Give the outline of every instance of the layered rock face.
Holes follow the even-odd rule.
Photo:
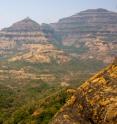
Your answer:
[[[103,9],[88,9],[90,10],[83,11],[77,14],[70,17],[64,18],[58,21],[60,22],[54,24],[50,24],[61,37],[61,43],[65,46],[71,46],[82,50],[83,54],[78,54],[80,59],[84,58],[87,59],[94,58],[98,60],[108,60],[107,63],[111,61],[108,61],[113,59],[111,57],[115,55],[116,54],[117,44],[117,13],[113,12]]]
[[[15,23],[11,26],[7,28],[2,29],[0,32],[0,57],[5,58],[3,57],[8,57],[12,55],[16,54],[20,51],[21,52],[27,51],[26,50],[24,47],[23,48],[24,44],[29,44],[27,43],[34,44],[46,44],[48,43],[47,39],[44,34],[40,29],[40,25],[36,22],[30,19],[31,18],[26,18],[26,19],[19,21]]]
[[[8,28],[5,28],[1,31],[10,32],[39,32],[40,30],[40,25],[39,24],[28,17],[20,21],[13,24],[12,26]]]
[[[28,43],[38,43],[45,44],[49,42],[47,41],[50,41],[55,44],[55,42],[59,44],[60,42],[62,47],[67,47],[69,52],[69,49],[72,49],[72,51],[76,50],[75,52],[71,52],[71,56],[81,60],[88,60],[92,59],[96,60],[101,61],[104,63],[111,63],[113,59],[117,52],[116,50],[117,48],[117,19],[117,13],[113,12],[103,9],[92,9],[84,11],[69,17],[62,19],[60,19],[58,23],[50,24],[42,24],[41,26],[36,22],[28,18],[25,19],[15,23],[11,27],[3,29],[0,33],[0,38],[3,42],[3,40],[8,41],[16,41],[18,46],[20,43],[20,49],[22,48],[21,44]]]
[[[68,102],[67,100],[67,102],[55,116],[51,124],[116,124],[117,122],[117,59],[114,63],[98,73],[90,79],[87,81],[80,87],[76,90],[74,94]]]
[[[10,41],[10,40],[19,41],[29,41],[38,42],[42,42],[43,43],[47,41],[47,40],[43,33],[41,32],[0,32],[0,38],[1,40],[5,40]]]
[[[10,62],[20,61],[24,61],[34,63],[52,63],[54,61],[59,64],[61,64],[69,62],[71,59],[71,57],[69,55],[65,54],[65,52],[61,50],[59,50],[54,46],[51,44],[47,44],[47,43],[45,44],[23,44],[22,49],[27,50],[27,52],[20,55],[21,54],[12,57],[12,58],[9,59]]]
[[[24,43],[28,42],[28,43],[32,41],[33,43],[36,42],[40,43],[47,42],[47,40],[43,32],[41,32],[40,27],[40,25],[36,22],[29,18],[26,18],[22,20],[15,23],[9,27],[7,28],[2,29],[0,32],[0,40],[3,41],[14,41],[20,44],[21,42],[21,45],[24,41]],[[18,41],[20,42],[17,42]]]
[[[0,40],[0,57],[4,57],[8,54],[11,54],[11,51],[10,50],[15,48],[16,46],[16,42],[14,41],[10,41],[10,42],[6,40]]]
[[[83,11],[70,17],[65,18],[61,19],[60,19],[58,23],[52,24],[52,25],[56,31],[61,32],[59,33],[64,33],[66,35],[71,34],[86,33],[90,33],[90,32],[95,34],[96,33],[116,33],[117,31],[117,13],[113,12],[103,9],[93,9],[89,10]]]
[[[49,25],[49,28],[48,25],[43,25],[43,27],[48,27],[48,31],[44,30],[45,28],[40,27],[40,25],[36,22],[30,19],[31,18],[27,18],[16,23],[11,26],[11,27],[3,29],[4,30],[0,31],[0,55],[2,56],[6,55],[9,56],[9,54],[12,55],[8,61],[12,62],[19,61],[24,61],[34,63],[52,63],[50,62],[55,61],[59,64],[68,62],[71,59],[70,56],[66,55],[64,52],[64,51],[57,49],[53,44],[49,43],[49,34],[47,35],[46,35],[42,32],[52,32],[52,28],[51,30]],[[50,36],[51,38],[53,37],[51,36]],[[47,36],[48,38],[46,38]]]
[[[40,25],[36,22],[30,19],[31,18],[27,18],[23,20],[22,20],[18,22],[17,22],[10,27],[8,28],[4,28],[0,33],[0,39],[4,40],[8,40],[23,41],[29,41],[42,42],[46,42],[47,40],[45,36],[41,31],[40,29]]]

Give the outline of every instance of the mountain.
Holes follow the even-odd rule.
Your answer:
[[[98,73],[94,76],[88,80],[76,90],[74,94],[60,110],[55,116],[51,124],[116,124],[117,122],[117,81],[117,59],[115,62],[103,70]]]
[[[20,79],[21,76],[24,80],[29,78],[36,80],[42,79],[45,81],[49,80],[53,82],[59,82],[60,85],[71,85],[72,83],[77,85],[77,80],[79,80],[79,84],[101,68],[111,62],[116,55],[116,51],[117,47],[116,43],[116,13],[107,10],[101,9],[90,9],[92,10],[87,10],[76,14],[72,16],[62,19],[58,23],[52,24],[44,24],[40,25],[36,22],[29,18],[24,19],[15,23],[11,26],[0,31],[0,60],[4,63],[0,64],[7,67],[2,69],[1,70],[1,74],[2,80],[6,80],[9,76],[4,75],[9,65],[13,65],[13,67],[9,69],[9,75],[17,74],[16,79]],[[115,28],[108,28],[109,26],[113,26]],[[107,27],[110,31],[111,32],[107,32]],[[84,27],[86,31],[81,29]],[[101,28],[97,28],[98,25]],[[16,70],[20,68],[22,70]],[[31,69],[33,68],[33,74]],[[79,25],[81,28],[79,30]],[[63,27],[65,29],[60,29]],[[22,75],[19,74],[22,72]],[[93,27],[94,31],[91,27]],[[29,69],[27,72],[27,68]]]
[[[2,29],[0,32],[0,39],[4,40],[8,40],[13,41],[11,40],[17,41],[21,41],[19,42],[23,41],[26,41],[45,42],[47,41],[47,39],[43,33],[42,31],[41,33],[40,26],[37,22],[36,22],[29,18],[26,18],[22,20],[15,23],[11,26],[7,28]]]
[[[88,34],[86,33],[95,33],[93,34],[100,33],[109,33],[113,32],[111,33],[117,32],[117,21],[116,23],[117,18],[117,14],[116,12],[112,12],[104,9],[88,9],[90,10],[86,10],[69,17],[65,18],[59,20],[58,23],[51,24],[55,30],[61,33],[61,34],[63,33],[65,35],[71,34],[71,35],[73,34],[84,33]]]
[[[113,60],[114,56],[116,56],[117,41],[116,28],[116,13],[107,10],[101,9],[87,10],[67,18],[65,18],[54,24],[44,24],[40,25],[36,22],[29,18],[27,18],[17,22],[11,26],[0,31],[0,124],[30,124],[46,124],[50,122],[59,124],[63,123],[67,124],[79,123],[102,124],[107,122],[107,121],[114,124],[116,116],[116,112],[112,110],[116,110],[116,73],[117,69],[116,62],[111,65],[99,73],[97,73],[100,69],[104,67]],[[97,74],[93,78],[89,79],[93,74]],[[82,27],[79,30],[79,24]],[[107,21],[107,23],[103,23],[103,21]],[[76,87],[80,87],[77,90]],[[83,85],[81,84],[86,81]],[[112,20],[108,18],[113,18]],[[108,15],[106,18],[106,14]],[[104,24],[106,25],[104,28]],[[64,27],[64,29],[60,28]]]
[[[40,25],[36,22],[29,18],[25,18],[27,19],[24,19],[15,23],[11,26],[7,28],[2,29],[0,33],[1,52],[1,56],[3,56],[7,54],[5,50],[7,50],[9,55],[9,50],[11,50],[13,52],[15,49],[15,56],[12,57],[8,60],[13,61],[24,61],[40,63],[50,63],[52,59],[58,62],[59,63],[63,63],[70,60],[70,59],[62,50],[58,50],[53,44],[50,44],[48,40],[43,32],[44,32],[40,27]],[[19,51],[21,52],[19,55]]]
[[[24,19],[15,23],[11,26],[0,31],[0,58],[1,62],[0,66],[1,70],[0,75],[1,73],[1,80],[4,81],[8,80],[10,76],[13,81],[9,82],[13,87],[16,86],[11,83],[14,81],[19,80],[17,84],[19,87],[21,80],[25,80],[26,84],[28,84],[28,79],[37,81],[41,79],[47,83],[52,83],[52,85],[55,81],[57,85],[67,86],[70,85],[78,85],[95,73],[100,69],[106,65],[111,62],[116,54],[117,45],[116,44],[116,35],[112,32],[108,34],[103,32],[99,33],[94,33],[89,30],[92,24],[96,31],[99,29],[95,26],[96,22],[101,22],[96,24],[102,28],[105,23],[101,23],[106,20],[109,24],[109,18],[112,17],[112,24],[108,25],[114,25],[114,30],[116,27],[116,23],[113,18],[116,18],[116,13],[107,10],[101,9],[93,9],[87,10],[67,18],[61,19],[58,23],[54,24],[44,24],[40,25],[36,22],[29,18]],[[86,28],[88,32],[84,32],[77,27],[82,26],[89,25],[89,29]],[[64,33],[64,30],[70,26],[76,25],[75,28],[77,28],[78,32],[73,27],[69,29],[68,34]],[[64,25],[64,29],[60,30],[59,27],[63,27]],[[108,37],[111,37],[110,42],[108,38]],[[105,36],[101,37],[102,33]],[[81,17],[83,20],[85,21],[81,21]],[[14,79],[14,75],[16,75]],[[76,82],[79,81],[79,83]]]
[[[11,26],[9,28],[5,28],[1,30],[3,31],[8,32],[36,32],[40,31],[40,25],[39,24],[28,17],[20,21],[15,23]]]
[[[26,43],[32,43],[36,42],[37,43],[50,43],[52,44],[66,53],[70,54],[72,57],[82,61],[87,61],[94,60],[103,62],[104,64],[111,63],[116,55],[117,43],[116,39],[117,37],[117,21],[116,23],[117,17],[117,13],[115,12],[111,12],[111,11],[99,8],[100,9],[89,9],[81,12],[69,17],[61,19],[56,23],[50,24],[44,24],[40,25],[36,22],[29,18],[27,18],[17,22],[8,28],[3,29],[0,33],[0,38],[1,40],[14,41],[21,41],[16,43],[16,45],[14,44],[15,49],[16,48],[17,44],[21,46],[21,44]],[[5,54],[7,54],[2,51],[0,55]]]
[[[117,39],[117,14],[116,12],[112,12],[104,9],[98,8],[100,9],[92,9],[86,10],[69,17],[61,19],[56,23],[51,24],[51,25],[55,31],[61,37],[59,41],[62,45],[69,49],[68,47],[73,48],[73,50],[76,49],[77,53],[73,52],[73,55],[77,56],[80,59],[84,59],[86,60],[94,58],[94,59],[103,61],[105,63],[110,63],[115,55],[116,53],[117,45],[116,37]]]
[[[40,27],[42,32],[44,33],[50,42],[54,41],[53,42],[54,44],[59,41],[60,41],[61,37],[50,24],[43,23]]]
[[[41,32],[40,27],[40,25],[36,22],[29,18],[25,18],[27,19],[24,19],[15,23],[11,26],[7,28],[2,29],[0,32],[0,54],[1,58],[11,57],[18,54],[20,51],[23,54],[28,50],[25,48],[24,47],[25,44],[48,44],[47,38],[45,36],[43,32]]]
[[[28,18],[25,19],[17,22],[10,27],[2,30],[0,32],[0,83],[3,84],[3,82],[8,82],[4,84],[7,85],[13,88],[13,89],[18,88],[25,87],[24,90],[27,86],[29,82],[31,86],[33,81],[39,82],[43,83],[43,81],[47,83],[47,85],[50,85],[55,83],[55,85],[70,85],[65,82],[70,82],[73,77],[71,73],[74,70],[72,66],[71,67],[69,71],[71,72],[69,72],[64,68],[68,68],[69,64],[74,60],[72,56],[61,49],[60,49],[56,46],[50,42],[38,24],[34,21]],[[67,73],[69,73],[68,75],[70,75],[68,79]],[[64,77],[60,75],[63,75],[64,72]],[[39,30],[36,29],[38,28]]]

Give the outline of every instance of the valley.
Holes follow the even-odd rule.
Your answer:
[[[47,124],[52,122],[52,124],[60,124],[73,124],[73,122],[68,120],[71,118],[69,114],[70,108],[68,107],[69,111],[67,111],[66,102],[74,100],[74,93],[79,95],[79,90],[82,92],[82,87],[89,87],[86,91],[88,94],[91,89],[87,83],[82,84],[87,80],[94,75],[100,70],[113,62],[117,55],[117,13],[113,12],[103,9],[92,9],[90,10],[86,10],[69,17],[61,19],[58,22],[49,24],[39,24],[28,17],[11,25],[10,27],[2,29],[0,32],[0,124]],[[109,81],[116,82],[116,64],[114,63],[112,70],[108,69],[109,75],[106,73]],[[85,124],[85,121],[80,122],[83,119],[78,116],[80,124]],[[99,122],[94,115],[95,124]],[[103,85],[103,79],[102,82],[99,86],[100,90]],[[63,116],[64,110],[68,115]],[[79,110],[81,110],[81,106],[78,102]],[[104,74],[105,73],[101,73],[101,80]],[[82,115],[89,113],[84,111]],[[104,84],[104,90],[109,90],[105,88],[106,86]],[[96,87],[93,83],[91,87]],[[89,103],[86,103],[90,106],[87,107],[91,107]],[[96,81],[90,80],[93,82],[98,82]],[[76,89],[81,86],[78,90]],[[63,110],[63,113],[60,112]],[[103,122],[99,123],[102,124]]]

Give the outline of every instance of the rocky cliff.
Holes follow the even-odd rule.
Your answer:
[[[52,25],[56,31],[61,32],[59,33],[64,33],[65,35],[70,34],[87,33],[93,33],[93,34],[101,32],[99,33],[116,33],[117,31],[117,21],[116,23],[117,18],[117,14],[116,12],[112,12],[104,9],[100,9],[100,8],[98,9],[91,9],[83,11],[72,16],[66,18],[60,19],[58,23],[52,24]]]
[[[13,62],[16,61],[24,61],[34,63],[51,63],[52,61],[56,62],[55,61],[59,64],[68,62],[70,60],[70,56],[64,53],[64,51],[57,49],[53,44],[49,43],[49,32],[48,35],[45,35],[44,32],[48,32],[53,31],[50,27],[49,25],[44,25],[40,27],[40,25],[36,22],[29,18],[27,18],[13,24],[13,25],[7,28],[2,29],[0,32],[0,56],[7,56],[11,55],[8,60]],[[46,30],[44,30],[45,28],[43,27],[46,27]],[[51,36],[50,36],[51,38],[53,37]]]
[[[15,23],[11,26],[7,28],[2,29],[2,31],[9,32],[36,32],[40,31],[40,25],[39,24],[28,17],[24,19]]]
[[[0,33],[0,39],[4,40],[8,40],[21,41],[26,41],[45,42],[47,41],[47,39],[40,29],[40,25],[36,22],[29,18],[25,18],[27,19],[24,19],[15,23],[11,26],[7,28],[2,29],[2,31]]]
[[[110,63],[112,59],[112,57],[116,54],[117,44],[117,21],[117,14],[116,12],[112,12],[104,9],[99,9],[101,8],[97,9],[92,9],[86,10],[69,17],[61,19],[56,23],[50,25],[55,29],[55,30],[61,37],[61,43],[65,46],[77,48],[80,51],[82,51],[82,55],[81,53],[77,53],[78,57],[81,59],[88,59],[92,58],[103,61],[105,63]]]
[[[116,124],[117,122],[117,59],[114,63],[98,73],[87,81],[75,91],[74,95],[71,98],[61,109],[55,116],[51,124]]]

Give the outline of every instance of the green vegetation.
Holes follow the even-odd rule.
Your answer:
[[[70,96],[71,95],[67,94],[66,89],[62,87],[60,87],[61,82],[67,81],[71,88],[72,87],[80,86],[83,82],[93,75],[93,73],[97,71],[104,66],[102,62],[91,59],[87,61],[80,60],[76,59],[72,59],[72,60],[65,64],[57,64],[53,59],[52,63],[47,64],[24,62],[26,61],[9,62],[5,61],[0,63],[0,69],[5,71],[0,73],[4,75],[4,79],[0,79],[0,124],[48,124],[51,120],[54,115],[60,110],[61,106],[63,106],[66,101]],[[44,80],[40,78],[36,79],[34,78],[33,80],[30,76],[27,78],[18,78],[18,76],[20,77],[22,73],[26,74],[30,74],[37,75],[38,78],[41,74],[51,74],[53,75],[55,79],[53,80]],[[24,71],[19,75],[14,76],[11,72],[12,71],[16,71],[15,73],[20,70]]]
[[[50,91],[48,88],[48,91],[44,94],[39,94],[38,92],[38,98],[34,98],[29,100],[25,100],[27,99],[26,96],[22,99],[21,95],[20,98],[16,100],[17,96],[18,98],[18,93],[15,97],[13,94],[10,94],[8,93],[11,91],[6,90],[2,91],[2,93],[0,93],[0,99],[1,103],[0,106],[0,110],[2,110],[0,114],[0,124],[35,124],[48,124],[48,123],[61,107],[62,106],[63,106],[66,101],[71,96],[67,93],[66,89],[62,88],[50,88]],[[1,97],[3,93],[5,93],[10,95],[3,96],[6,98],[3,98]],[[19,103],[19,100],[22,101],[22,103]],[[7,111],[8,110],[9,108],[9,111]],[[39,98],[40,97],[42,98]],[[6,108],[6,111],[5,110]]]

